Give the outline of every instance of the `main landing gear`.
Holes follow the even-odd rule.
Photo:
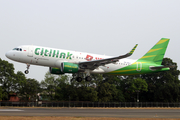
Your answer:
[[[31,65],[27,64],[27,70],[24,71],[25,74],[28,74],[29,72],[29,68],[30,66]]]
[[[86,76],[85,79],[88,83],[89,82],[92,80],[92,77],[88,76]],[[76,79],[77,82],[81,82],[83,80],[81,76],[80,78],[79,75]]]
[[[93,79],[92,78],[90,75],[90,70],[88,69],[85,70],[86,75],[85,79],[88,83],[89,82]]]
[[[90,70],[85,70],[86,75],[85,79],[88,83],[89,82],[93,79],[92,78],[90,75]],[[78,73],[78,75],[76,79],[77,82],[81,82],[82,81],[82,77],[80,77],[80,73]]]
[[[77,82],[81,82],[82,81],[82,77],[77,77],[76,80]]]
[[[92,77],[88,76],[86,76],[85,79],[88,83],[89,82],[92,80]]]

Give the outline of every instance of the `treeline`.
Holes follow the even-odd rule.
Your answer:
[[[88,101],[97,102],[95,101],[104,102],[135,102],[139,100],[139,102],[180,102],[180,85],[179,76],[180,72],[177,67],[173,68],[169,71],[161,72],[152,74],[148,74],[128,76],[120,76],[101,74],[92,74],[92,81],[88,82],[84,80],[81,82],[74,81],[78,74],[68,75],[53,75],[48,72],[45,74],[45,78],[40,82],[34,79],[26,78],[24,73],[20,72],[14,73],[14,69],[13,64],[9,63],[6,61],[0,59],[0,100],[9,100],[9,95],[16,93],[19,98],[23,101],[27,101],[36,100],[37,96],[37,93],[39,93],[43,100],[58,101]],[[169,58],[164,58],[162,65],[178,65]]]

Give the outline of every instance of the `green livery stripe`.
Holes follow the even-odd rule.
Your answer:
[[[151,62],[141,61],[141,63],[149,63]],[[131,65],[137,64],[140,62],[135,62]]]
[[[157,49],[152,49],[147,52],[149,53],[160,50],[161,49],[162,49],[164,48],[161,48]]]
[[[141,73],[137,73],[125,74],[120,74],[116,73],[112,75],[121,75],[126,76],[133,75],[137,75]],[[107,73],[105,74],[110,74],[108,73]]]
[[[153,55],[149,56],[144,56],[140,59],[148,58],[156,56],[157,55]]]
[[[115,74],[113,75],[119,74],[123,75],[132,74],[137,74],[135,73],[140,74],[138,73],[137,72],[137,66],[138,62],[134,62],[134,63],[130,65],[119,69],[108,73],[109,74]]]
[[[119,73],[122,72],[120,73],[124,72],[135,71],[136,69],[123,70],[119,69],[121,70],[114,71],[109,73]]]
[[[161,44],[170,40],[171,39],[166,38],[162,38],[157,44],[157,45],[160,44]]]

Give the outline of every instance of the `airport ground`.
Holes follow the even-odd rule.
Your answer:
[[[71,120],[119,120],[117,119],[126,120],[152,120],[150,119],[157,120],[180,120],[180,108],[44,108],[34,107],[30,108],[24,107],[1,107],[0,110],[0,120],[43,120]]]
[[[153,120],[151,119],[156,120],[180,120],[180,119],[170,118],[103,118],[105,117],[100,118],[92,117],[12,117],[2,116],[1,118],[0,116],[0,120]]]

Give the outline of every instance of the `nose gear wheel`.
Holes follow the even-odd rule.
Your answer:
[[[25,74],[28,74],[29,72],[29,68],[30,66],[31,65],[27,64],[27,70],[24,71]]]

